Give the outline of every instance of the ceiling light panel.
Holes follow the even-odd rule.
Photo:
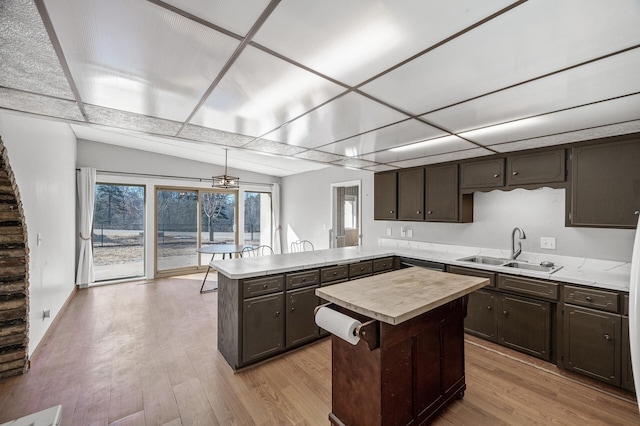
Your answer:
[[[640,94],[625,97],[549,114],[484,128],[459,134],[461,136],[484,145],[490,145],[509,142],[558,133],[572,131],[633,120],[640,119]]]
[[[441,2],[435,7],[432,2],[368,0],[332,1],[297,0],[280,3],[267,21],[254,37],[254,41],[298,62],[340,81],[356,85],[459,31],[508,5],[512,1],[498,0],[484,1],[462,0]]]
[[[16,90],[0,88],[0,108],[31,113],[45,116],[65,119],[75,121],[85,121],[75,101],[60,99]]]
[[[601,126],[592,128],[524,140],[515,142],[496,145],[491,147],[499,152],[509,152],[571,143],[615,136],[640,132],[640,120],[633,120],[627,122]]]
[[[640,18],[640,2],[633,1],[604,2],[596,0],[591,0],[578,3],[572,2],[527,2],[362,87],[361,90],[414,114],[422,114],[567,67],[575,65],[640,43],[640,31],[636,28]]]
[[[343,92],[343,87],[248,45],[190,122],[194,124],[257,137],[272,130]]]
[[[234,39],[165,9],[146,1],[113,0],[108,2],[97,0],[45,0],[54,27],[83,102],[105,107],[178,121],[185,121],[240,42]]]
[[[455,136],[447,136],[443,137],[407,145],[400,148],[396,148],[384,151],[363,155],[361,158],[382,163],[388,163],[406,160],[412,158],[430,156],[446,153],[470,149],[478,146]]]
[[[30,0],[20,0],[16,1],[0,1],[0,64],[2,64],[0,75],[0,86],[32,92],[71,100],[75,99],[39,14],[35,4]]]
[[[423,117],[454,132],[461,132],[513,120],[519,119],[625,95],[640,92],[640,79],[637,74],[628,70],[640,70],[640,47],[630,51],[506,90],[438,111]]]
[[[351,92],[295,120],[265,136],[269,139],[307,148],[313,148],[324,145],[397,122],[404,120],[407,116],[359,94]]]
[[[190,14],[198,17],[208,22],[223,28],[241,36],[245,36],[270,2],[270,0],[218,0],[214,1],[208,0],[163,0],[164,2]]]
[[[369,153],[386,149],[444,135],[447,133],[415,119],[411,119],[398,123],[351,138],[318,148],[319,150],[338,154],[350,157],[354,157]]]
[[[480,157],[494,154],[494,152],[484,148],[475,148],[466,150],[442,154],[426,157],[416,158],[395,162],[389,165],[401,168],[406,168],[415,167],[432,164],[436,164],[445,162],[462,160],[464,159]]]

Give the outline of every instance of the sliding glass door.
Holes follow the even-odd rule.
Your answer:
[[[198,254],[196,250],[198,246],[198,190],[168,189],[157,189],[157,215],[156,268],[158,272],[180,269],[198,266]]]
[[[93,245],[95,281],[104,281],[145,276],[144,252],[145,186],[97,183],[95,187],[95,198],[92,241]]]

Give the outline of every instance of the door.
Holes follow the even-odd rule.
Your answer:
[[[332,184],[332,227],[329,232],[330,246],[332,248],[355,246],[361,245],[361,186],[360,181],[347,182]]]
[[[498,298],[498,342],[504,345],[547,361],[550,361],[550,351],[551,303],[505,294]]]
[[[319,299],[315,294],[315,290],[318,286],[301,289],[302,290],[288,291],[286,295],[286,347],[289,348],[316,338],[319,334],[319,329],[315,322],[314,313],[314,309],[319,303]]]
[[[243,348],[242,357],[243,363],[248,363],[274,354],[281,351],[284,347],[284,343],[285,325],[284,320],[285,316],[283,311],[284,305],[284,293],[282,293],[257,297],[245,300],[243,304],[242,347]]]

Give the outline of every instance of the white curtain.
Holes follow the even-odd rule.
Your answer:
[[[282,253],[281,244],[281,237],[280,214],[280,185],[274,182],[272,190],[272,207],[273,239],[273,249],[275,254],[279,254]]]
[[[91,235],[92,231],[94,207],[94,191],[96,180],[96,169],[90,168],[82,167],[77,174],[77,192],[78,214],[78,239],[79,254],[77,270],[76,284],[83,288],[94,282],[93,259]]]

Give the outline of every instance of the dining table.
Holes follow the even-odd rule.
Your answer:
[[[247,247],[252,247],[251,245],[237,244],[213,244],[209,245],[203,246],[195,250],[199,253],[204,254],[211,254],[213,259],[216,254],[221,254],[224,260],[228,254],[230,260],[235,253],[238,257],[242,257],[242,251]],[[204,278],[201,286],[200,293],[212,292],[217,290],[217,282],[215,287],[210,289],[204,290],[204,286],[211,268],[210,264],[209,264]]]

